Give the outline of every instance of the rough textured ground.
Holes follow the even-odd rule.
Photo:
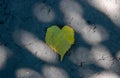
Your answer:
[[[0,78],[120,78],[120,0],[0,0]],[[64,60],[60,63],[60,56],[55,53],[46,45],[44,40],[45,36],[46,30],[50,25],[57,25],[62,28],[65,25],[71,25],[75,31],[75,43],[65,56]]]

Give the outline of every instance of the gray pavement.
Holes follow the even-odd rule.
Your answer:
[[[120,8],[120,0],[0,0],[0,78],[120,78],[120,14],[119,16]],[[60,56],[51,50],[45,42],[45,37],[46,29],[52,25],[58,25],[61,29],[65,25],[70,25],[75,31],[75,43],[68,52],[65,56],[63,61],[60,63]]]

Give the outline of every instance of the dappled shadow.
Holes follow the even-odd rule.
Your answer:
[[[20,0],[22,1],[14,0],[13,2],[9,2],[9,0],[3,0],[3,2],[0,2],[0,6],[2,6],[2,9],[0,8],[2,11],[4,20],[1,21],[5,23],[0,23],[0,64],[0,78],[24,78],[22,77],[29,78],[54,78],[52,77],[59,78],[101,78],[103,74],[106,78],[107,78],[109,74],[113,74],[111,76],[116,78],[120,74],[119,61],[120,42],[119,41],[120,37],[119,32],[120,34],[120,28],[105,14],[96,8],[90,5],[90,3],[86,0],[50,0],[52,1],[46,0],[40,0],[42,1],[36,0]],[[46,45],[44,40],[46,31],[47,28],[52,25],[57,25],[61,28],[66,24],[72,26],[75,31],[75,43],[69,51],[65,56],[63,62],[59,62],[59,56],[55,53]]]
[[[89,25],[100,25],[104,27],[102,28],[106,28],[105,29],[109,34],[109,39],[102,42],[104,45],[110,49],[113,56],[114,58],[116,53],[120,48],[118,45],[120,45],[117,40],[119,39],[120,28],[114,24],[110,18],[105,14],[101,12],[95,8],[90,5],[87,1],[80,0],[77,2],[82,3],[79,5],[81,5],[84,11],[83,16],[86,21]],[[112,42],[112,46],[111,44]]]

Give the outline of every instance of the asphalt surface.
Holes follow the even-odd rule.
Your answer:
[[[120,0],[0,0],[0,78],[120,78],[120,13],[119,15],[120,9]],[[75,33],[75,44],[71,48],[66,54],[63,61],[60,63],[60,56],[51,50],[45,42],[45,37],[46,29],[53,25],[58,25],[61,29],[65,25],[70,25],[74,29]]]

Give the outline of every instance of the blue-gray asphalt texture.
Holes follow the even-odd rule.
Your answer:
[[[0,62],[4,66],[0,66],[0,78],[64,78],[88,78],[97,73],[100,73],[108,70],[112,72],[113,72],[119,76],[120,74],[120,66],[119,61],[120,63],[120,59],[119,57],[117,58],[116,56],[120,50],[120,27],[115,24],[108,16],[99,10],[89,4],[88,0],[87,0],[0,0],[0,52],[0,61],[4,60],[4,63]],[[110,69],[109,68],[107,69],[94,62],[93,62],[92,58],[88,58],[91,56],[89,51],[94,47],[90,44],[86,42],[86,41],[79,32],[75,30],[75,43],[71,48],[66,54],[63,61],[61,63],[60,60],[60,56],[55,53],[51,53],[54,54],[52,55],[57,57],[55,63],[54,61],[50,62],[47,61],[38,57],[25,47],[19,39],[19,38],[23,36],[18,35],[17,34],[18,38],[14,38],[16,37],[16,32],[23,31],[29,32],[30,33],[36,37],[40,41],[45,44],[45,37],[46,29],[52,25],[57,25],[61,28],[65,25],[70,25],[75,29],[82,29],[78,27],[81,26],[81,20],[76,21],[76,19],[74,22],[74,18],[70,20],[72,21],[67,22],[67,19],[64,18],[69,18],[69,15],[65,14],[67,9],[69,10],[69,13],[75,13],[77,9],[77,5],[81,6],[82,12],[83,13],[77,13],[84,19],[87,24],[92,26],[93,25],[99,25],[108,31],[109,38],[105,41],[101,41],[100,44],[101,45],[105,46],[109,51],[109,53],[113,59],[111,61],[115,62],[116,66]],[[22,69],[26,68],[32,70],[27,72],[35,71],[30,76],[20,74],[21,76],[17,76],[20,75],[16,72],[20,69]],[[5,57],[7,58],[2,58],[2,52],[4,55],[3,46],[5,50],[7,49],[11,50],[5,53],[9,54]],[[49,49],[51,48],[46,47],[44,51],[48,50],[48,52],[52,52],[53,51]],[[44,71],[44,66],[48,66],[49,70],[45,69],[47,71]],[[63,71],[58,72],[60,68]],[[75,26],[74,25],[78,24],[78,26],[73,27]],[[64,7],[66,5],[70,7]],[[74,9],[70,9],[71,6]],[[50,69],[49,66],[53,66]],[[49,14],[44,14],[44,12]],[[39,15],[39,14],[43,14],[43,15]],[[95,27],[97,30],[97,26]],[[94,45],[95,47],[98,45]],[[74,53],[78,53],[77,55]],[[54,71],[54,67],[56,68]],[[55,71],[57,72],[59,73],[55,73]],[[95,33],[95,30],[94,32],[91,33]],[[76,59],[79,58],[80,56],[80,59]],[[63,3],[64,5],[63,4],[63,8],[62,6]],[[44,11],[43,13],[41,12]],[[39,12],[37,13],[34,12]],[[24,43],[24,38],[23,41]]]

